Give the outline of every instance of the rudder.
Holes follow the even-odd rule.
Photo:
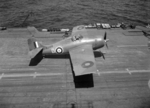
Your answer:
[[[28,41],[29,50],[31,51],[35,49],[40,47],[40,44],[33,38],[29,38]]]

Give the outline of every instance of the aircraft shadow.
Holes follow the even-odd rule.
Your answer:
[[[68,58],[69,60],[70,56],[69,54],[64,54],[66,55],[49,55],[44,57],[44,58],[57,59],[63,59]],[[102,52],[98,51],[94,51],[94,54],[95,58],[102,57],[103,56]]]
[[[74,80],[75,88],[89,88],[94,87],[93,74],[88,74],[79,76],[75,76],[75,74],[73,68],[72,62],[69,54],[65,54],[67,55],[53,55],[45,56],[44,58],[59,59],[68,59],[70,60],[71,68]],[[43,58],[42,53],[39,53],[35,58],[31,59],[29,66],[36,66],[40,61],[41,63],[41,61]],[[102,52],[98,51],[94,51],[94,56],[97,57],[101,57],[103,56]]]
[[[75,87],[76,88],[89,88],[94,87],[93,74],[89,74],[77,76],[75,76],[75,71],[74,73],[73,66],[71,60],[71,58],[69,58],[71,66],[71,68],[73,76]]]

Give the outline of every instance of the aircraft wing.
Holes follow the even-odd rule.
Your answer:
[[[85,44],[87,45],[82,45],[73,49],[72,49],[69,51],[70,55],[73,68],[75,75],[76,76],[78,76],[86,74],[95,73],[97,70],[95,62],[95,59],[93,51],[92,46],[91,44]]]

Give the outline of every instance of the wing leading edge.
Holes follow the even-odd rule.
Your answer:
[[[87,45],[82,45],[73,49],[72,49],[69,51],[71,59],[72,65],[73,65],[73,69],[76,77],[77,76],[93,73],[96,73],[97,69],[96,66],[95,59],[93,51],[92,46],[91,44],[85,44]]]

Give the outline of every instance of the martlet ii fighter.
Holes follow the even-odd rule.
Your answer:
[[[94,50],[104,47],[106,45],[107,48],[107,41],[108,41],[106,32],[105,31],[100,33],[99,31],[95,29],[95,30],[86,29],[84,25],[80,25],[82,26],[78,26],[74,27],[70,36],[64,39],[53,44],[47,45],[43,45],[37,41],[36,40],[34,37],[29,38],[28,40],[29,50],[30,50],[29,53],[31,57],[31,61],[29,65],[32,66],[36,66],[44,57],[51,55],[60,55],[69,54],[73,66],[73,70],[75,74],[75,76],[85,75],[86,74],[95,73],[98,71],[96,67],[95,58],[93,51]],[[32,61],[37,62],[33,65],[31,63]]]

